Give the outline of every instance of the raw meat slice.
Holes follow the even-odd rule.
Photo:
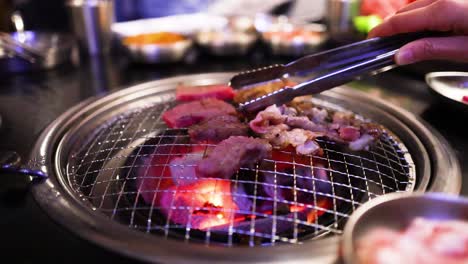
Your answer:
[[[362,237],[357,244],[357,254],[361,264],[397,263],[428,264],[463,264],[468,263],[468,223],[460,220],[433,220],[421,218],[415,218],[405,230],[401,231],[397,231],[385,228],[376,227]]]
[[[194,86],[188,86],[181,84],[176,88],[176,100],[181,101],[191,101],[204,99],[209,98],[214,98],[222,100],[231,100],[235,94],[233,88],[225,84],[206,85]]]

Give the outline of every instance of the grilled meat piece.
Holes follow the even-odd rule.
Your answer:
[[[285,124],[291,127],[292,128],[300,128],[306,130],[308,130],[314,132],[324,132],[328,131],[326,126],[317,124],[306,116],[287,116],[286,121],[285,119]]]
[[[237,103],[243,103],[255,99],[264,95],[268,94],[285,87],[292,87],[296,85],[296,83],[290,80],[286,79],[281,79],[279,80],[271,81],[257,86],[249,87],[239,90],[236,93],[233,100]]]
[[[238,136],[233,136],[221,142],[198,164],[197,172],[200,177],[221,178],[229,179],[236,171],[242,167],[253,167],[258,162],[271,156],[272,147],[266,140],[257,138]]]
[[[352,141],[356,140],[361,136],[359,128],[351,126],[343,126],[338,130],[339,132],[339,136],[342,140],[347,141]]]
[[[270,142],[274,146],[280,148],[285,148],[289,146],[292,146],[296,148],[296,152],[303,155],[321,153],[321,148],[315,141],[316,137],[321,136],[322,134],[301,128],[296,128],[290,129],[293,127],[299,127],[316,128],[315,124],[306,117],[291,116],[284,114],[287,111],[294,115],[294,111],[288,111],[288,108],[272,105],[257,114],[256,118],[250,122],[250,126],[253,131],[259,134]]]
[[[279,147],[283,149],[290,145],[294,147],[297,153],[303,155],[314,154],[318,154],[322,150],[316,141],[315,143],[316,134],[310,131],[296,128],[291,130],[281,131],[279,133],[269,134],[268,133],[264,135],[273,145]]]
[[[251,120],[249,124],[251,129],[255,132],[259,134],[263,134],[268,132],[273,126],[280,125],[284,124],[285,121],[287,116],[283,115],[280,110],[276,105],[273,105],[268,107],[264,110],[258,113],[255,119]]]
[[[333,116],[333,123],[329,126],[330,128],[329,132],[327,133],[327,137],[338,142],[347,144],[350,149],[354,151],[366,150],[374,142],[379,139],[382,133],[382,129],[379,125],[372,123],[363,121],[356,118],[354,114],[345,112],[336,112]]]
[[[247,136],[249,129],[248,125],[240,122],[236,116],[228,115],[220,115],[222,116],[217,116],[204,121],[198,124],[191,126],[188,131],[192,142],[196,143],[205,142],[213,143],[217,143],[232,136]]]
[[[302,97],[297,97],[291,101],[288,105],[292,108],[296,109],[300,114],[302,116],[306,116],[312,121],[317,124],[322,124],[331,122],[329,112],[325,109],[316,106],[312,101],[310,96],[300,96]]]
[[[295,99],[290,105],[297,107],[297,111],[291,110],[293,107],[271,105],[257,115],[249,124],[252,130],[270,142],[274,147],[284,148],[290,145],[296,147],[296,152],[300,154],[315,154],[320,153],[320,148],[315,139],[318,137],[325,137],[338,143],[347,144],[351,150],[356,151],[367,149],[369,145],[380,138],[382,131],[381,127],[375,124],[363,121],[350,112],[333,112],[318,108],[304,98],[300,100]]]
[[[173,128],[183,128],[191,126],[198,123],[216,116],[225,115],[236,115],[237,113],[233,106],[223,101],[217,99],[210,98],[197,101],[195,101],[178,105],[175,107],[163,113],[162,117],[168,127]]]

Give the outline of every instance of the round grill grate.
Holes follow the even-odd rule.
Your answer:
[[[172,181],[170,172],[179,166],[178,170],[190,170],[189,166],[177,165],[171,161],[196,149],[204,155],[213,145],[191,145],[185,129],[168,129],[161,119],[162,113],[175,105],[173,92],[167,92],[159,95],[157,100],[145,105],[137,104],[133,107],[106,119],[93,131],[71,149],[67,164],[66,178],[74,191],[95,211],[133,229],[166,237],[209,244],[257,246],[290,243],[295,244],[305,240],[319,239],[327,235],[341,234],[345,221],[355,209],[368,200],[386,193],[406,191],[412,191],[416,183],[414,163],[406,147],[387,129],[379,141],[367,151],[352,152],[338,144],[325,140],[319,142],[326,153],[322,156],[301,157],[282,150],[281,155],[287,158],[280,161],[272,159],[264,162],[271,164],[266,168],[258,166],[254,169],[243,168],[230,179],[209,179],[196,184],[169,186],[168,182]],[[342,109],[336,105],[313,98],[315,105],[331,109]],[[288,171],[278,171],[279,167],[289,167]]]

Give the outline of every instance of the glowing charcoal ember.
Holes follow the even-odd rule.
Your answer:
[[[203,159],[204,151],[200,152],[195,152],[189,153],[181,157],[177,157],[173,159],[170,163],[170,172],[175,185],[185,185],[190,184],[196,182],[198,178],[196,174],[196,167],[199,161]]]
[[[298,204],[298,205],[281,206],[285,204],[279,203],[276,206],[276,212],[273,211],[274,207],[271,203],[267,203],[256,210],[256,214],[246,216],[244,220],[237,221],[233,224],[232,229],[234,233],[238,232],[243,233],[252,231],[252,225],[255,232],[262,233],[269,233],[274,232],[279,236],[290,234],[297,226],[297,221],[313,224],[316,220],[319,217],[332,207],[332,202],[328,199],[319,199],[316,206]],[[230,227],[228,224],[223,226],[218,226],[213,228],[212,231],[218,231],[229,232]],[[279,217],[271,217],[274,215]],[[252,220],[255,222],[252,224]]]
[[[236,203],[239,208],[239,213],[242,215],[248,214],[251,210],[253,203],[251,199],[248,195],[245,188],[244,184],[240,183],[237,183],[237,186],[234,188],[231,187],[232,194],[234,202]]]
[[[296,200],[305,204],[310,204],[314,199],[314,192],[316,197],[320,198],[325,194],[331,193],[331,183],[328,177],[325,165],[309,156],[294,155],[287,151],[273,150],[272,157],[276,164],[268,163],[262,164],[262,171],[264,178],[264,184],[262,186],[263,192],[274,199],[291,201]],[[296,186],[299,190],[294,191]]]
[[[317,205],[315,206],[316,210],[307,205],[303,204],[291,205],[288,210],[292,213],[299,213],[306,212],[307,219],[306,217],[307,224],[308,223],[313,223],[315,220],[326,212],[326,210],[330,209],[332,205],[332,202],[327,198],[323,198],[325,199],[320,199],[317,201]]]
[[[294,148],[290,147],[289,147],[282,150],[273,150],[272,153],[272,158],[276,163],[275,162],[276,170],[279,171],[285,171],[285,170],[293,167],[293,163],[301,164],[306,165],[312,165],[315,161],[309,156],[298,155],[294,155]]]
[[[317,196],[321,197],[323,193],[324,194],[331,194],[332,186],[330,181],[326,170],[324,166],[320,164],[315,164],[313,170],[309,167],[298,165],[296,166],[295,173],[302,177],[296,177],[297,185],[302,188],[310,191],[308,192],[300,192],[298,196],[300,198],[303,196],[307,196],[303,199],[306,199],[315,192]]]
[[[231,181],[215,179],[201,179],[192,184],[178,187],[174,186],[169,188],[162,194],[160,202],[161,210],[171,222],[185,226],[190,226],[191,228],[204,230],[205,229],[230,223],[234,217],[235,212],[240,209],[233,200],[231,192]]]
[[[143,158],[143,166],[139,167],[136,182],[136,186],[140,195],[147,204],[152,204],[154,196],[160,196],[162,191],[174,185],[174,182],[172,178],[171,170],[169,165],[173,159],[179,158],[191,151],[191,147],[168,145],[164,146],[158,146],[155,151],[155,153]],[[157,202],[158,198],[154,200]]]
[[[333,205],[331,200],[327,198],[324,198],[317,201],[316,209],[310,209],[308,213],[307,214],[307,221],[308,223],[312,223],[316,221],[318,217],[322,216],[328,209],[329,211],[331,207],[332,208]]]
[[[232,100],[235,94],[233,89],[229,86],[224,84],[216,84],[214,85],[207,85],[193,86],[179,85],[176,89],[176,100],[181,101],[191,101],[204,99],[209,98],[214,98],[222,100]]]
[[[307,204],[311,204],[311,201],[314,201],[314,189],[315,191],[315,197],[321,198],[325,194],[331,193],[331,183],[327,180],[328,176],[324,179],[319,179],[321,172],[318,177],[316,172],[313,176],[310,168],[308,168],[300,171],[297,169],[295,178],[292,173],[277,173],[276,180],[273,173],[265,173],[264,184],[262,184],[263,190],[267,195],[274,199],[281,201],[292,201],[296,200],[301,203]],[[295,184],[297,188],[293,188]],[[315,170],[320,171],[320,168]]]

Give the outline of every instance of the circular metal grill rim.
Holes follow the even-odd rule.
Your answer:
[[[137,108],[125,113],[116,115],[113,122],[109,122],[103,127],[98,125],[100,135],[90,141],[85,143],[79,142],[78,149],[84,156],[69,159],[66,173],[69,184],[79,195],[83,194],[83,198],[88,198],[90,206],[107,215],[114,220],[119,219],[120,212],[127,213],[131,215],[129,219],[117,221],[132,228],[142,231],[146,230],[147,233],[155,230],[164,229],[166,237],[178,228],[172,225],[168,225],[168,222],[163,226],[152,223],[151,227],[141,221],[134,221],[140,217],[148,217],[139,213],[141,210],[145,210],[146,206],[141,205],[137,205],[137,201],[131,202],[133,199],[137,199],[140,191],[135,192],[131,187],[134,175],[129,173],[133,168],[121,169],[129,165],[125,163],[126,159],[134,159],[129,166],[143,166],[136,161],[139,157],[146,154],[140,153],[141,149],[139,145],[144,144],[148,146],[146,142],[152,138],[160,140],[166,138],[166,136],[147,137],[148,133],[152,134],[154,129],[164,131],[164,129],[157,125],[160,115],[163,111],[159,107],[168,107],[167,102],[173,103],[173,96],[165,93],[161,95],[167,99],[154,103],[149,100],[143,99],[147,104],[144,109]],[[306,224],[295,216],[290,219],[288,215],[283,221],[284,216],[274,214],[266,220],[276,223],[275,219],[278,217],[278,225],[282,224],[284,229],[285,223],[290,224],[287,222],[295,223],[294,233],[298,233],[295,228],[305,227],[308,228],[315,227],[318,229],[302,240],[301,237],[304,233],[300,231],[299,241],[295,238],[289,238],[284,232],[278,231],[260,231],[248,234],[246,230],[238,229],[237,226],[233,226],[233,234],[239,234],[249,235],[251,246],[254,246],[252,238],[256,237],[271,241],[272,245],[282,241],[288,243],[296,243],[301,242],[305,239],[315,239],[327,233],[340,234],[342,225],[338,224],[348,217],[349,212],[344,211],[343,204],[350,202],[350,206],[354,208],[366,201],[368,196],[371,198],[379,196],[386,192],[403,191],[412,191],[415,185],[415,171],[413,162],[411,156],[403,143],[399,142],[395,135],[385,135],[381,142],[376,145],[380,146],[370,152],[366,151],[367,155],[363,156],[360,154],[349,152],[342,153],[334,149],[334,144],[324,143],[326,153],[325,157],[314,157],[323,161],[321,162],[329,163],[330,168],[323,169],[332,177],[325,182],[331,185],[334,190],[336,185],[342,189],[347,188],[343,192],[355,193],[353,199],[353,194],[349,197],[344,193],[329,193],[331,199],[334,207],[326,209],[327,214],[335,219],[332,223],[326,224],[322,221],[316,221]],[[224,243],[217,239],[209,240],[207,236],[204,242],[211,245],[217,243],[226,244],[229,246],[235,246],[238,244],[232,241],[232,234],[230,232]],[[345,109],[337,107],[328,102],[324,102],[318,99],[314,99],[316,105],[327,107],[331,109],[344,111]],[[96,162],[103,164],[91,170],[98,169],[95,171],[89,171],[89,167],[94,164],[98,156],[102,157],[100,151],[107,157]],[[114,196],[118,204],[107,204],[113,208],[103,207],[104,200],[110,199]],[[355,167],[360,165],[352,162],[353,158],[360,160],[362,166],[367,169],[362,170],[363,175],[360,175],[359,169]],[[142,122],[150,121],[151,126],[150,130],[144,129],[144,135],[138,134],[144,126]],[[188,241],[199,240],[190,236],[191,231],[186,231],[184,239]],[[343,171],[335,167],[334,162],[343,163]],[[335,177],[347,178],[347,180],[333,180],[332,174],[338,173]],[[252,181],[247,183],[263,186],[263,182]],[[84,194],[81,190],[85,190],[90,187],[89,193]],[[107,135],[118,135],[117,140],[113,137],[109,138]],[[382,155],[379,159],[384,158],[378,162],[375,155]],[[257,199],[272,198],[259,195]],[[88,147],[96,147],[90,154]],[[76,177],[81,178],[81,184],[76,182]],[[95,177],[97,178],[84,184],[85,179],[89,180]],[[108,155],[116,149],[120,150],[110,156]],[[252,221],[251,226],[256,227],[256,221]],[[81,173],[86,172],[82,175],[76,175],[81,168]],[[174,137],[178,138],[183,136],[176,133]],[[293,203],[293,199],[284,201],[288,203]],[[378,185],[377,174],[382,186]],[[125,190],[117,185],[122,185],[126,186]],[[115,179],[113,178],[116,174],[121,176]],[[104,148],[105,142],[111,143]],[[357,179],[362,184],[354,183]],[[284,188],[279,183],[277,188]],[[210,229],[206,232],[202,232],[209,235]],[[128,126],[134,128],[127,131]],[[373,163],[370,159],[372,155],[374,159]],[[108,174],[113,174],[107,180]],[[109,188],[111,186],[117,187],[117,189]],[[169,140],[174,136],[167,136]],[[234,179],[233,182],[239,182],[239,180]],[[129,199],[130,204],[124,202]],[[257,212],[252,211],[251,214],[257,214]],[[394,180],[395,187],[391,185]],[[90,179],[87,174],[92,174]],[[171,208],[170,212],[177,209]],[[277,177],[289,177],[279,175]],[[280,199],[277,203],[283,203]],[[95,157],[90,159],[86,156]],[[93,188],[98,185],[102,187]],[[141,224],[136,228],[138,222]],[[189,223],[186,227],[190,229]],[[124,142],[124,145],[117,144]],[[405,162],[395,163],[404,160]],[[154,96],[159,98],[159,94]],[[120,133],[123,129],[125,133]],[[155,144],[153,148],[158,148]],[[113,191],[108,191],[108,189],[113,189]],[[329,153],[333,156],[328,157]],[[345,160],[340,161],[341,157]],[[128,157],[123,160],[122,157]],[[215,229],[210,232],[216,232]],[[393,149],[394,153],[390,153]],[[375,165],[374,169],[371,165]],[[383,182],[381,178],[385,178]],[[95,192],[98,189],[102,190]],[[388,172],[386,169],[388,165]],[[314,194],[314,201],[316,198]],[[127,198],[120,198],[127,196]],[[174,145],[180,145],[180,143]]]
[[[140,96],[156,85],[162,85],[192,78],[207,79],[213,81],[219,81],[228,79],[232,73],[220,73],[179,77],[144,84],[112,94],[101,100],[81,104],[60,117],[42,134],[31,156],[32,160],[42,160],[39,164],[32,164],[32,168],[37,168],[49,173],[50,177],[45,183],[35,185],[32,191],[38,202],[56,220],[64,225],[71,227],[74,232],[103,246],[137,258],[153,261],[181,261],[190,259],[196,262],[218,261],[222,259],[231,262],[247,261],[252,262],[283,262],[287,260],[301,261],[322,260],[333,260],[336,256],[337,237],[321,240],[320,243],[306,243],[302,245],[284,246],[277,248],[273,251],[257,248],[253,251],[244,249],[226,248],[211,250],[195,244],[181,246],[180,242],[175,242],[145,236],[141,233],[113,223],[102,225],[102,221],[111,222],[98,216],[92,216],[92,211],[87,208],[75,197],[62,187],[67,184],[63,180],[62,169],[59,161],[53,158],[59,159],[63,150],[63,142],[56,144],[64,135],[68,133],[71,126],[76,125],[77,121],[86,119],[86,111],[95,107],[108,107],[109,103],[123,96],[130,97],[136,92],[140,92]],[[460,172],[459,165],[453,157],[453,151],[442,143],[446,142],[435,133],[435,139],[431,139],[431,131],[426,128],[410,114],[381,101],[372,99],[362,93],[336,89],[333,95],[363,100],[371,104],[375,104],[392,115],[396,115],[407,123],[429,142],[431,146],[442,149],[441,157],[436,157],[436,161],[445,169],[449,169],[452,173],[451,184],[443,185],[438,179],[429,190],[457,193],[460,189]],[[138,243],[142,239],[149,239],[162,247],[155,248],[146,243]],[[421,174],[426,178],[430,178],[430,169],[426,168]],[[425,187],[421,188],[420,183],[415,190],[424,191]],[[175,249],[176,255],[167,253]],[[162,246],[158,242],[166,241]]]

